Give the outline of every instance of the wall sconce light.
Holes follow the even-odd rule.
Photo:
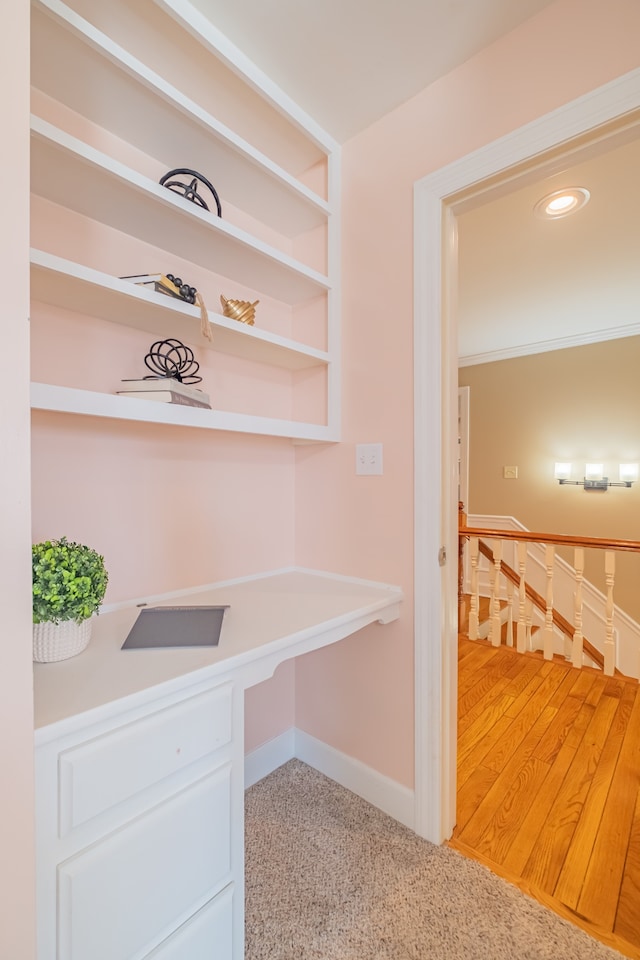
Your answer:
[[[619,481],[611,481],[603,475],[603,463],[586,463],[585,468],[584,478],[580,480],[571,480],[572,463],[565,463],[555,462],[554,478],[561,484],[577,485],[581,486],[586,490],[606,490],[611,486],[629,487],[638,480],[639,468],[637,463],[631,463],[619,464]]]

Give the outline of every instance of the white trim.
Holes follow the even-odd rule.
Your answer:
[[[415,592],[415,831],[437,843],[450,836],[455,820],[455,782],[456,730],[454,710],[456,699],[456,672],[451,652],[456,641],[456,574],[457,539],[454,514],[455,462],[451,464],[451,439],[456,433],[455,408],[451,409],[450,386],[457,378],[457,357],[454,349],[455,317],[446,313],[443,292],[451,294],[452,270],[456,268],[455,232],[450,222],[455,219],[455,195],[476,185],[478,198],[483,194],[482,181],[490,177],[514,178],[513,167],[565,144],[571,149],[571,140],[640,107],[640,70],[635,70],[491,143],[416,182],[414,189],[414,336]],[[450,561],[444,578],[436,560],[440,545],[445,545]]]
[[[531,355],[579,346],[636,336],[640,333],[640,323],[633,323],[622,326],[601,329],[587,333],[561,338],[539,342],[533,342],[499,350],[459,357],[458,366],[464,367]]]
[[[295,756],[406,826],[413,828],[414,822],[414,792],[401,784],[383,775],[374,769],[296,728],[295,733]]]
[[[297,758],[354,793],[406,826],[414,828],[414,791],[387,777],[372,768],[302,731],[294,727],[290,727],[280,735],[266,742],[245,756],[245,790],[293,758]]]
[[[291,726],[281,734],[261,745],[249,753],[245,755],[244,767],[245,789],[250,787],[290,760],[295,756],[295,729]]]
[[[301,130],[327,155],[338,145],[334,138],[326,131],[283,90],[236,46],[203,14],[188,0],[154,0],[163,9],[217,58],[243,79],[250,87]]]

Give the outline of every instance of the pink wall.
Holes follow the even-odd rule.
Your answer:
[[[293,523],[292,519],[293,479],[290,445],[283,441],[211,433],[39,412],[33,416],[33,537],[38,540],[64,535],[89,544],[104,554],[110,578],[106,602],[135,598],[147,593],[158,593],[289,565],[292,561]]]
[[[272,678],[247,690],[245,697],[245,750],[247,754],[294,726],[295,720],[295,660],[286,661],[277,668]]]
[[[304,448],[297,452],[296,491],[296,562],[399,584],[407,596],[400,622],[388,628],[371,627],[350,640],[305,657],[296,664],[296,724],[300,728],[404,784],[413,783],[413,644],[412,621],[413,561],[413,387],[412,383],[413,187],[415,180],[639,65],[640,5],[634,0],[560,0],[350,141],[343,150],[343,364],[344,375],[343,444],[326,449]],[[382,441],[385,472],[383,478],[359,478],[354,475],[354,443]],[[436,469],[440,451],[433,450]]]
[[[127,599],[288,566],[293,562],[294,455],[289,441],[172,428],[37,412],[33,417],[33,540],[62,536],[88,543],[104,554],[110,577],[106,601]],[[246,694],[247,750],[293,726],[293,670],[288,668]]]
[[[29,327],[28,226],[27,216],[29,183],[29,50],[28,39],[29,5],[20,3],[3,8],[3,29],[0,35],[0,85],[7,93],[3,109],[3,138],[0,153],[0,178],[8,189],[3,190],[0,254],[4,278],[1,311],[4,365],[3,374],[4,401],[0,406],[0,434],[2,465],[0,484],[2,555],[0,586],[2,660],[0,671],[0,763],[3,784],[0,823],[0,848],[3,857],[0,872],[0,957],[30,960],[35,956],[35,934],[32,667],[29,501],[29,423],[28,356]]]

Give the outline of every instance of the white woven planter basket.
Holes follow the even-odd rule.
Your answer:
[[[87,646],[90,640],[92,624],[91,619],[86,619],[79,624],[74,621],[64,621],[57,624],[49,622],[44,622],[33,625],[33,660],[37,662],[52,662],[66,659],[81,653]]]

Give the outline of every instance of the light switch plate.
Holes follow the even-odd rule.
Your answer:
[[[356,475],[382,475],[383,471],[382,452],[382,443],[374,443],[372,444],[356,444]]]
[[[518,479],[518,466],[503,466],[503,479]]]

